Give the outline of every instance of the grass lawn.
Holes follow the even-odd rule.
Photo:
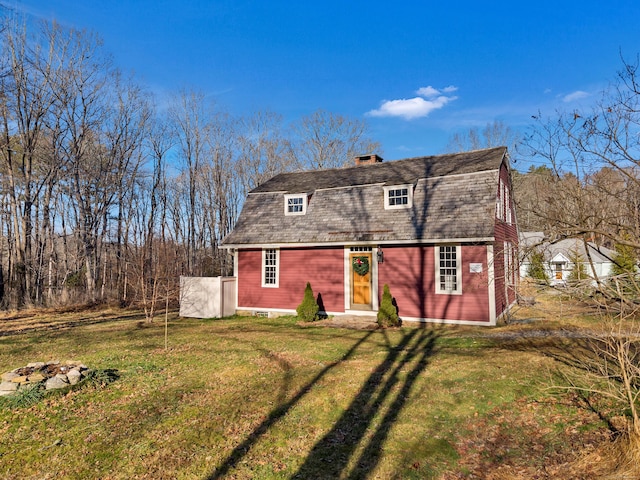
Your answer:
[[[38,361],[75,359],[94,369],[116,369],[120,378],[106,386],[92,385],[52,395],[30,407],[12,408],[0,400],[0,478],[21,479],[165,479],[322,479],[590,478],[576,476],[574,460],[609,437],[605,423],[580,399],[547,390],[550,374],[564,365],[543,350],[478,335],[490,332],[515,331],[523,326],[507,326],[496,329],[431,326],[369,331],[299,325],[294,318],[236,318],[212,320],[169,318],[168,350],[164,349],[164,322],[146,324],[136,312],[95,311],[0,318],[0,372]]]

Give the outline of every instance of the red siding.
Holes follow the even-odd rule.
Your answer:
[[[344,312],[344,250],[340,248],[299,248],[294,249],[280,249],[279,270],[279,288],[267,288],[261,286],[262,264],[262,250],[239,250],[238,255],[238,307],[242,308],[294,310],[302,301],[306,283],[310,282],[316,298],[320,295],[325,311]]]
[[[461,259],[462,295],[437,294],[435,283],[435,246],[384,247],[384,263],[378,265],[378,281],[380,294],[385,283],[389,284],[391,293],[396,300],[400,316],[425,319],[489,322],[489,308],[487,252],[486,245],[462,245],[461,250]],[[482,273],[470,273],[470,263],[482,264]]]
[[[504,163],[500,171],[500,178],[509,189],[509,206],[513,212],[511,225],[497,218],[495,222],[494,265],[496,304],[496,313],[499,317],[508,307],[516,301],[516,286],[506,282],[505,273],[504,247],[506,242],[510,242],[516,248],[518,244],[518,236],[517,232],[515,211],[510,175]],[[518,265],[518,256],[515,254],[513,268],[516,269],[515,279],[517,283],[518,277],[517,269]]]
[[[381,296],[385,282],[389,284],[401,317],[410,318],[474,322],[488,322],[493,320],[490,316],[489,268],[493,268],[496,315],[501,315],[516,299],[516,286],[505,283],[505,271],[504,246],[506,241],[517,247],[518,241],[515,212],[510,177],[506,164],[502,164],[500,178],[508,188],[512,220],[510,224],[496,218],[494,231],[493,258],[491,265],[487,265],[487,245],[461,245],[461,271],[462,295],[437,294],[435,287],[435,246],[384,246],[384,263],[378,265],[378,291]],[[278,289],[261,287],[262,261],[261,249],[243,250],[238,251],[238,308],[294,310],[301,301],[306,283],[310,281],[316,296],[320,295],[326,312],[343,312],[345,303],[344,294],[344,249],[340,247],[321,248],[280,248]],[[470,263],[482,264],[482,273],[470,273]],[[517,270],[517,254],[513,265]]]

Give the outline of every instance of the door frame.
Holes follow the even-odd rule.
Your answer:
[[[378,279],[377,246],[367,245],[350,245],[344,247],[344,285],[345,313],[365,315],[377,312],[379,306],[378,295]],[[352,301],[352,266],[351,261],[352,255],[356,255],[361,254],[371,255],[370,271],[371,293],[371,301],[369,305],[361,306],[359,305],[354,308]]]
[[[552,265],[554,265],[554,274],[555,280],[564,280],[564,273],[566,270],[564,264],[564,262],[556,262]]]

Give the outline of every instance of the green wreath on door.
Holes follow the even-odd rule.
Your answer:
[[[366,256],[354,256],[352,262],[354,272],[361,276],[366,275],[369,271],[370,266],[369,263],[369,258]]]

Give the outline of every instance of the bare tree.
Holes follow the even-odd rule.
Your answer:
[[[96,35],[45,23],[35,30],[31,24],[18,25],[4,20],[0,28],[0,307],[65,303],[69,301],[142,301],[151,319],[161,290],[167,302],[174,293],[178,275],[228,274],[232,266],[219,244],[235,223],[247,192],[275,174],[305,168],[330,168],[349,163],[354,155],[377,151],[380,145],[370,139],[364,122],[320,110],[287,127],[279,115],[265,111],[240,120],[214,110],[203,94],[186,90],[177,94],[161,121],[150,126],[152,109],[146,92],[132,78],[125,78],[113,65]]]
[[[84,38],[82,34],[74,32],[72,46],[75,52],[69,62],[64,84],[58,87],[63,107],[64,151],[68,167],[69,193],[73,208],[75,226],[82,249],[83,264],[87,298],[91,301],[96,301],[96,288],[99,275],[100,259],[99,242],[101,231],[105,231],[110,207],[117,192],[118,181],[117,162],[102,143],[102,127],[108,114],[106,102],[107,89],[112,73],[108,60],[101,56],[97,50],[98,41]]]
[[[296,169],[296,160],[293,154],[291,142],[284,132],[282,117],[274,112],[259,112],[248,118],[240,120],[238,128],[238,149],[237,170],[244,192],[242,196],[268,179],[279,173],[290,171]]]
[[[34,232],[35,213],[34,208],[45,185],[50,185],[60,166],[57,161],[40,148],[45,142],[47,120],[58,98],[56,94],[56,83],[63,74],[64,67],[60,62],[58,54],[67,42],[66,34],[57,26],[44,24],[35,38],[30,38],[25,27],[6,25],[3,31],[2,50],[7,57],[2,61],[10,67],[0,80],[0,114],[2,118],[2,136],[0,158],[3,167],[12,221],[13,259],[10,280],[15,289],[17,304],[31,302],[37,298],[34,240],[37,236]],[[47,195],[51,195],[51,189],[46,188]]]
[[[370,153],[382,153],[380,144],[369,137],[366,121],[351,118],[321,110],[317,110],[313,113],[302,118],[299,123],[294,125],[294,155],[299,169],[319,169],[336,168],[351,165],[355,156]]]
[[[126,262],[125,253],[128,245],[127,238],[127,221],[132,212],[132,195],[144,157],[142,148],[151,113],[151,108],[147,97],[140,87],[129,81],[123,82],[119,73],[115,72],[112,88],[112,98],[106,119],[104,141],[111,162],[115,168],[115,180],[118,184],[115,204],[116,212],[115,256],[116,262],[116,288],[118,292],[118,300],[122,303],[127,301],[126,294]]]
[[[166,275],[161,276],[164,256],[160,252],[166,248],[167,212],[167,181],[166,177],[167,163],[167,153],[172,146],[173,142],[169,126],[163,119],[156,118],[152,124],[147,137],[148,148],[152,162],[152,169],[150,186],[147,190],[149,204],[147,210],[135,207],[134,212],[147,211],[146,229],[139,228],[144,236],[139,243],[142,247],[143,257],[142,262],[138,262],[142,266],[139,279],[141,300],[144,308],[147,321],[152,321],[155,314],[163,282],[167,292],[169,279]]]
[[[514,153],[520,140],[519,134],[510,127],[500,120],[489,123],[481,130],[477,127],[473,127],[466,131],[453,134],[446,147],[448,152],[462,152],[472,150],[502,146],[508,147],[509,151]]]
[[[198,202],[197,177],[205,158],[208,137],[211,126],[209,121],[204,94],[192,91],[184,91],[174,99],[170,113],[171,119],[175,130],[175,136],[180,149],[180,158],[184,166],[183,175],[186,180],[188,192],[188,201],[184,214],[187,219],[187,227],[185,231],[186,253],[186,274],[195,275],[197,261],[196,256],[198,237],[202,232],[197,229],[197,215],[196,211]]]
[[[226,250],[220,250],[219,246],[222,240],[231,230],[239,213],[238,208],[238,182],[236,169],[237,161],[234,155],[237,136],[235,130],[236,123],[225,115],[218,115],[213,123],[208,140],[208,162],[204,165],[200,179],[200,185],[202,189],[201,197],[206,205],[204,209],[209,239],[206,246],[210,252],[211,263],[210,273],[214,275],[228,274],[230,270]]]
[[[555,118],[547,119],[537,116],[537,124],[525,141],[525,152],[547,161],[554,173],[547,205],[538,210],[549,229],[547,236],[553,239],[574,238],[581,242],[594,241],[612,246],[625,246],[632,268],[603,282],[594,274],[573,286],[568,292],[594,303],[601,320],[601,327],[591,337],[587,354],[577,363],[584,373],[571,379],[570,386],[620,401],[629,413],[628,445],[633,464],[637,466],[640,455],[640,418],[638,401],[640,397],[640,330],[638,325],[640,298],[637,265],[640,242],[638,223],[638,202],[640,187],[640,88],[638,81],[638,64],[624,63],[624,67],[613,86],[604,92],[600,101],[589,111],[560,112]]]

